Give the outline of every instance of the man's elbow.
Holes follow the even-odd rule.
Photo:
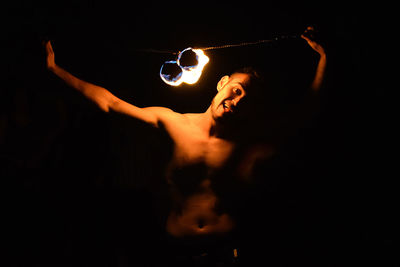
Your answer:
[[[104,113],[109,113],[111,109],[110,106],[107,102],[103,101],[96,101],[95,103],[101,111],[106,112]]]
[[[120,100],[108,91],[105,91],[105,93],[96,103],[101,110],[106,113],[108,113],[117,106],[119,105]]]

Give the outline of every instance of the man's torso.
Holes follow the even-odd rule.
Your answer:
[[[170,190],[172,201],[172,209],[168,217],[166,227],[168,232],[172,235],[177,237],[184,236],[193,236],[223,234],[229,232],[233,229],[235,224],[232,217],[221,208],[221,197],[216,191],[214,186],[218,179],[223,179],[219,176],[229,177],[234,171],[227,168],[235,150],[235,144],[227,140],[215,137],[211,137],[196,125],[196,114],[192,115],[186,115],[178,114],[176,119],[165,125],[166,129],[173,141],[173,155],[167,171],[167,181],[170,186]],[[224,182],[229,182],[225,178]],[[223,186],[231,186],[227,184]]]

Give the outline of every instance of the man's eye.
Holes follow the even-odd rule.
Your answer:
[[[242,93],[242,91],[240,89],[236,88],[233,90],[236,95],[240,96]]]

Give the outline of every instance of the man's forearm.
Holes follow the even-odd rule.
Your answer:
[[[104,88],[87,82],[80,79],[76,77],[57,65],[56,65],[50,69],[54,74],[63,80],[66,84],[80,92],[86,97],[95,103],[104,111],[108,112],[110,104],[114,97],[109,91]]]
[[[63,80],[66,84],[75,89],[83,93],[84,93],[85,87],[89,86],[88,85],[88,83],[74,76],[68,72],[57,65],[50,69],[56,76],[57,76]]]
[[[326,54],[322,54],[319,61],[314,79],[311,85],[311,89],[314,91],[319,91],[319,90],[321,87],[325,76],[327,60],[326,59]]]

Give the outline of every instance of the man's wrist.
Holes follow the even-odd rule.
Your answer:
[[[326,55],[325,51],[321,51],[320,53],[319,51],[320,57],[320,58],[326,60]]]
[[[47,67],[49,71],[50,71],[54,73],[56,73],[56,72],[59,67],[55,64]]]

